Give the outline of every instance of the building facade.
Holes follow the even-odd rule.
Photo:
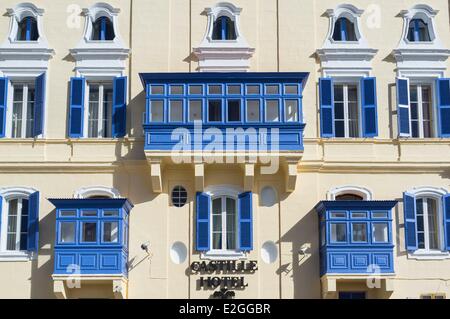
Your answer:
[[[35,0],[31,3],[3,0],[0,11],[0,122],[0,298],[363,298],[445,298],[450,296],[450,136],[450,81],[448,73],[450,49],[449,2],[445,0],[403,1],[267,0],[235,0],[229,3],[206,0],[111,0],[106,3],[83,0]]]

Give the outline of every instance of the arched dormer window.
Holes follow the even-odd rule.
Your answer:
[[[110,41],[114,40],[115,37],[114,28],[112,21],[107,17],[102,16],[102,17],[97,18],[93,24],[92,31],[92,40],[97,41]]]
[[[361,196],[356,194],[349,193],[345,193],[343,194],[337,195],[335,198],[336,201],[362,201],[365,199]]]
[[[346,201],[353,200],[363,200],[368,201],[373,200],[372,192],[368,189],[363,187],[355,186],[340,186],[342,187],[337,187],[330,190],[327,194],[327,200]]]
[[[28,16],[22,19],[18,24],[18,28],[16,40],[19,41],[37,41],[39,37],[39,35],[37,21],[34,17]]]
[[[428,23],[426,23],[423,19],[417,18],[410,20],[408,31],[407,39],[411,42],[427,42],[431,41],[431,40]]]
[[[236,35],[235,23],[229,17],[225,16],[220,16],[215,20],[212,33],[212,39],[215,40],[236,40],[237,36]]]
[[[357,40],[354,23],[349,20],[349,19],[345,17],[340,17],[336,22],[334,26],[333,39],[335,41],[357,41]]]
[[[118,189],[101,186],[93,186],[91,187],[87,187],[81,188],[76,191],[74,195],[74,198],[81,199],[104,199],[108,198],[110,199],[121,198],[119,191],[117,190]]]

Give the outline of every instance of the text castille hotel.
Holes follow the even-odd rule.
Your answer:
[[[29,2],[0,1],[0,298],[126,298],[369,299],[450,299],[450,60],[449,2],[445,0],[403,1],[269,0],[111,0],[102,3],[89,0],[33,0]]]

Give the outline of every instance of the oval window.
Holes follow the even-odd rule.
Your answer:
[[[187,192],[185,188],[181,186],[175,186],[172,191],[172,204],[176,207],[182,207],[186,204],[187,200]]]

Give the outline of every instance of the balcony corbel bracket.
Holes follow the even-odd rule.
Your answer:
[[[255,175],[255,164],[253,163],[246,163],[245,166],[244,186],[245,191],[251,191],[253,190]]]
[[[67,294],[66,287],[63,280],[55,280],[53,283],[53,290],[55,295],[57,299],[67,299]]]
[[[126,299],[127,297],[127,291],[128,287],[127,282],[123,279],[118,279],[113,281],[113,288],[114,298],[117,299]]]
[[[295,191],[298,175],[297,168],[300,158],[287,158],[286,160],[285,175],[285,184],[286,192],[291,193]]]
[[[152,185],[152,189],[154,193],[161,193],[162,191],[162,175],[161,160],[159,159],[150,159],[148,160],[150,167],[151,181]]]
[[[204,167],[205,165],[201,163],[196,163],[195,165],[194,163],[195,173],[195,188],[197,192],[203,192],[204,188],[204,181],[205,169]]]

